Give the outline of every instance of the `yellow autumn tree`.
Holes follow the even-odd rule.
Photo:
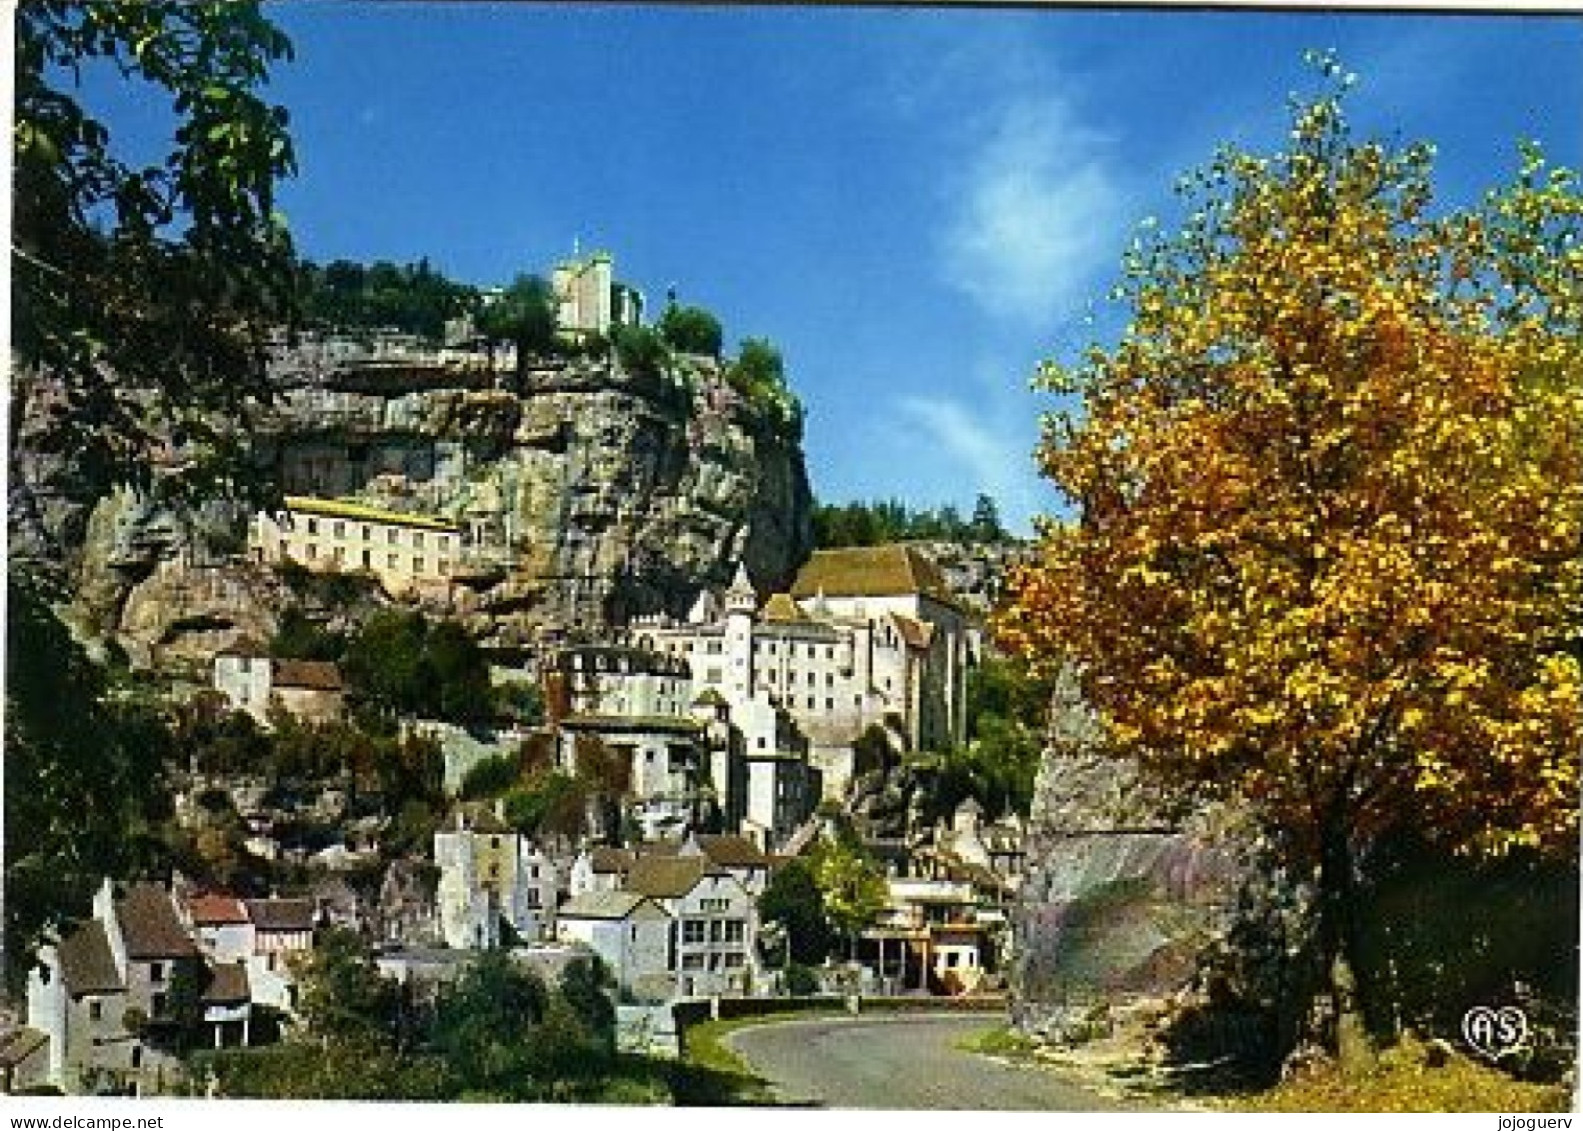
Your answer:
[[[1319,933],[1343,1065],[1369,1058],[1352,955],[1358,857],[1378,834],[1409,820],[1460,851],[1576,851],[1580,728],[1580,519],[1583,515],[1583,206],[1574,177],[1526,149],[1518,179],[1474,209],[1436,216],[1431,209],[1432,148],[1354,139],[1341,109],[1348,77],[1324,59],[1325,91],[1295,107],[1287,150],[1269,158],[1229,149],[1181,187],[1191,215],[1177,233],[1139,238],[1125,260],[1122,288],[1131,321],[1114,346],[1092,349],[1077,366],[1045,366],[1047,385],[1081,400],[1081,409],[1047,418],[1040,454],[1043,471],[1072,502],[1075,519],[1046,525],[1039,561],[1015,575],[996,625],[1000,642],[1037,661],[1074,664],[1113,749],[1168,786],[1236,800],[1280,835],[1293,864],[1316,880]]]

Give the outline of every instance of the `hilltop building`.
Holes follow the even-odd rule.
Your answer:
[[[584,257],[575,256],[557,264],[553,269],[551,286],[557,305],[557,325],[561,333],[574,340],[581,340],[593,334],[608,335],[614,326],[642,324],[643,296],[639,291],[615,279],[613,257],[606,251],[596,251]]]

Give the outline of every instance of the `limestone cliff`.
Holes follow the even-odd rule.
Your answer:
[[[1051,737],[1039,775],[1029,822],[1028,867],[1012,916],[1015,961],[1012,982],[1014,1018],[1025,1029],[1061,1034],[1085,1023],[1093,1009],[1180,991],[1194,979],[1201,956],[1225,929],[1228,910],[1242,879],[1243,845],[1233,816],[1217,807],[1183,813],[1145,785],[1131,766],[1102,753],[1097,725],[1082,702],[1073,673],[1059,678],[1052,708]]]
[[[763,585],[785,584],[809,552],[811,498],[800,441],[776,407],[750,403],[730,388],[714,360],[681,357],[664,375],[626,373],[613,360],[570,359],[526,370],[520,382],[474,360],[435,356],[350,363],[321,342],[283,351],[274,366],[279,398],[257,424],[253,449],[285,493],[357,498],[386,508],[452,520],[468,531],[469,553],[445,612],[468,618],[482,639],[499,643],[524,643],[545,629],[597,631],[644,612],[683,614],[700,585],[725,583],[740,559]],[[94,500],[71,492],[69,461],[28,452],[25,442],[13,455],[12,530],[62,567],[77,596],[77,620],[141,664],[198,663],[240,635],[267,636],[286,598],[278,581],[245,554],[246,510],[212,505],[202,515],[142,503],[122,495]]]

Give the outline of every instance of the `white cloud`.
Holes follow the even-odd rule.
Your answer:
[[[1003,521],[1015,530],[1025,527],[1030,516],[1039,509],[1039,482],[1031,458],[1033,438],[1026,428],[1001,427],[970,410],[957,400],[940,397],[905,397],[898,402],[898,410],[928,435],[928,441],[917,448],[920,453],[940,453],[960,467],[970,480],[970,489],[957,494],[962,498],[984,491],[995,499]]]
[[[1048,323],[1075,313],[1096,294],[1102,273],[1116,267],[1128,218],[1124,187],[1110,160],[1105,136],[1077,119],[1067,102],[1058,96],[1021,94],[1005,99],[981,118],[977,142],[968,154],[960,179],[953,186],[953,208],[943,238],[944,263],[950,281],[990,315],[1010,321]]]

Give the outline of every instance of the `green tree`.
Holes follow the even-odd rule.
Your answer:
[[[1001,522],[997,505],[994,499],[986,494],[981,494],[976,497],[973,513],[968,530],[973,541],[989,544],[1004,541],[1007,536]]]
[[[584,1047],[588,1065],[602,1071],[608,1068],[615,1058],[617,1011],[611,994],[616,985],[612,972],[602,959],[596,956],[575,958],[563,968],[558,987],[559,993],[580,1023],[585,1034]]]
[[[543,981],[501,949],[481,952],[465,969],[453,987],[442,993],[430,1042],[458,1076],[465,1093],[517,1100],[539,1099],[534,1040],[551,1000]]]
[[[313,949],[296,957],[294,964],[299,990],[297,1011],[308,1036],[325,1043],[389,1048],[395,1044],[399,1026],[400,998],[398,986],[379,972],[367,944],[353,932],[334,927],[319,938]]]
[[[723,329],[717,317],[701,307],[672,305],[667,307],[656,326],[661,337],[674,351],[718,358],[723,342]]]
[[[6,736],[4,805],[6,861],[4,913],[7,985],[19,988],[42,935],[84,912],[103,876],[127,876],[159,863],[164,853],[158,831],[172,813],[166,767],[175,749],[164,717],[151,706],[125,696],[89,657],[53,611],[35,575],[12,575],[7,604]]]
[[[787,862],[772,875],[759,904],[761,918],[766,922],[778,923],[785,929],[790,961],[810,966],[822,963],[833,949],[836,939],[826,915],[823,896],[813,864],[807,859],[798,857]]]
[[[345,639],[339,634],[328,630],[305,614],[300,608],[293,606],[282,612],[276,631],[269,642],[269,653],[273,658],[333,661],[340,659],[345,647]]]
[[[291,246],[274,208],[274,181],[294,168],[285,112],[258,97],[271,63],[289,55],[289,41],[249,3],[90,4],[43,0],[16,8],[12,202],[11,481],[23,514],[32,479],[20,470],[31,456],[69,464],[71,491],[87,501],[118,485],[185,496],[259,486],[244,450],[245,422],[267,397],[265,335],[289,311]],[[163,725],[147,710],[105,701],[106,674],[74,645],[52,608],[67,596],[48,587],[52,562],[29,560],[13,542],[9,576],[5,810],[7,974],[14,984],[45,927],[81,911],[101,875],[129,875],[154,849],[150,817],[168,802],[163,780]],[[137,168],[70,86],[84,67],[112,68],[153,100],[168,99],[172,117],[169,152]]]
[[[617,360],[622,369],[630,373],[647,376],[658,376],[663,372],[670,358],[663,339],[651,328],[640,326],[623,325],[612,328],[612,342]]]
[[[463,777],[460,788],[460,796],[465,800],[476,800],[497,797],[502,795],[520,782],[521,772],[517,759],[510,756],[498,756],[484,759],[470,768]]]
[[[556,306],[553,291],[548,282],[537,275],[518,275],[499,298],[482,306],[475,318],[478,331],[490,341],[510,341],[516,346],[516,377],[519,390],[523,387],[528,364],[533,357],[548,354],[555,349],[557,326]]]
[[[431,624],[420,612],[389,610],[373,614],[349,639],[342,664],[352,697],[365,717],[389,725],[401,717],[421,716],[462,723],[481,721],[492,716],[494,701],[486,658],[471,637],[454,621],[444,620]]]
[[[490,679],[488,663],[477,643],[457,621],[443,620],[430,627],[424,642],[425,667],[431,679],[433,709],[439,718],[467,722],[485,721],[493,714],[495,699]]]
[[[17,7],[13,206],[13,405],[26,406],[35,395],[74,406],[71,412],[29,416],[28,445],[70,455],[76,475],[101,488],[114,484],[205,493],[252,477],[240,427],[270,395],[265,379],[265,333],[289,314],[292,280],[290,240],[274,207],[276,179],[295,171],[286,112],[260,98],[270,64],[291,54],[289,41],[250,3],[76,3],[42,0]],[[163,99],[172,116],[169,151],[148,164],[134,164],[69,84],[80,68],[112,68],[156,105]]]
[[[888,890],[884,875],[876,861],[847,837],[822,842],[813,855],[813,875],[822,896],[825,916],[834,930],[848,939],[850,953],[855,956],[858,936],[887,904]]]

